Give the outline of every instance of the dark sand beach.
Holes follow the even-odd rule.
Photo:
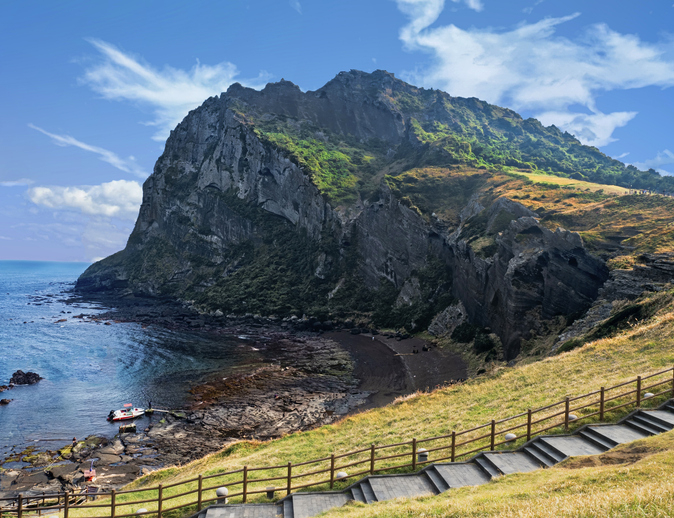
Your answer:
[[[96,316],[96,321],[135,322],[145,325],[160,325],[171,329],[194,328],[195,317],[207,333],[248,335],[253,345],[264,353],[265,361],[235,376],[213,378],[192,387],[189,407],[179,412],[154,414],[150,424],[131,433],[121,433],[113,438],[89,437],[54,466],[55,452],[47,452],[28,469],[9,469],[0,474],[0,495],[10,496],[22,492],[53,492],[83,485],[83,471],[89,468],[93,460],[98,473],[97,484],[103,488],[117,488],[152,470],[171,465],[179,465],[204,456],[238,440],[269,440],[297,431],[310,429],[340,420],[352,413],[383,406],[402,396],[421,390],[429,390],[466,377],[465,365],[455,354],[430,346],[419,338],[405,338],[389,334],[352,333],[349,329],[313,332],[273,321],[251,318],[223,321],[164,308],[158,320],[147,307],[134,307]]]

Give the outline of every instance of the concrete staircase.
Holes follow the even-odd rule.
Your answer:
[[[370,503],[402,497],[413,497],[435,495],[454,488],[484,484],[496,477],[513,473],[528,472],[552,466],[569,457],[600,454],[618,445],[672,430],[674,426],[674,400],[670,400],[656,410],[636,410],[616,424],[585,425],[571,435],[541,436],[531,440],[515,451],[481,453],[465,462],[431,464],[417,473],[392,475],[374,475],[365,477],[342,491],[293,493],[274,504],[247,504],[213,505],[201,511],[195,518],[309,518],[334,507],[340,507],[351,501]]]

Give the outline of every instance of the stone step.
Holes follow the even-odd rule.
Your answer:
[[[599,447],[607,451],[611,449],[616,446],[613,442],[589,430],[581,430],[579,433],[580,436],[593,443]]]
[[[293,503],[292,498],[287,498],[287,499],[283,501],[283,518],[294,518],[293,507]]]
[[[591,426],[586,429],[593,432],[612,441],[617,445],[641,439],[648,436],[648,434],[638,431],[624,425],[599,425],[597,426]]]
[[[377,501],[376,497],[368,479],[366,479],[360,483],[360,487],[366,502],[368,504],[372,503]]]
[[[553,466],[556,462],[551,461],[547,456],[543,454],[538,450],[530,446],[524,447],[524,451],[537,460],[542,466],[549,467]]]
[[[545,437],[540,440],[541,441],[561,453],[566,457],[574,456],[593,455],[603,453],[604,449],[587,440],[582,437],[575,435],[569,436]]]
[[[524,452],[505,452],[501,453],[485,453],[485,457],[503,474],[509,474],[521,472],[530,472],[541,468],[542,464],[538,463],[535,459]]]
[[[565,459],[565,455],[554,448],[546,444],[539,438],[530,444],[534,449],[538,450],[541,454],[545,456],[554,464],[558,463]]]
[[[662,432],[661,431],[651,427],[649,425],[639,422],[633,418],[625,421],[622,423],[635,430],[643,433],[647,435],[656,435]]]
[[[437,492],[425,474],[411,474],[409,475],[393,475],[373,476],[368,478],[369,483],[372,490],[377,501],[381,501],[404,497],[431,496],[437,494]]]
[[[645,415],[649,418],[665,426],[667,426],[671,429],[674,428],[674,413],[668,411],[658,410],[652,410],[648,411],[641,411],[640,413]]]
[[[358,502],[365,503],[366,503],[366,501],[362,491],[360,487],[360,485],[358,485],[351,488],[351,493],[353,500]]]
[[[352,500],[369,504],[379,501],[405,497],[430,496],[458,487],[483,484],[503,474],[526,472],[553,465],[570,456],[599,454],[621,444],[674,429],[674,400],[670,400],[658,410],[641,410],[631,415],[620,424],[587,426],[573,435],[540,437],[529,443],[520,451],[487,452],[477,455],[471,462],[434,464],[415,474],[370,476],[342,492],[296,493],[276,504],[249,504],[213,505],[198,514],[196,518],[311,518],[330,509],[342,506]]]
[[[496,478],[501,476],[501,474],[498,470],[497,467],[492,464],[483,454],[482,456],[474,458],[474,462],[491,478]]]
[[[663,423],[652,418],[646,414],[641,412],[633,416],[633,419],[636,421],[646,425],[653,429],[657,430],[659,433],[663,433],[672,429],[672,426],[663,424]]]
[[[293,509],[293,518],[310,518],[333,508],[344,506],[350,499],[348,494],[344,492],[317,492],[315,493],[297,493],[292,495]]]
[[[283,507],[276,504],[227,504],[229,505],[212,506],[206,509],[205,517],[210,518],[287,518],[288,515],[283,514]]]
[[[438,464],[434,466],[438,473],[450,488],[479,485],[487,483],[491,479],[476,463],[471,462],[467,463]]]
[[[431,482],[438,493],[441,493],[449,489],[449,486],[443,478],[438,472],[436,466],[432,466],[424,470],[424,472]]]

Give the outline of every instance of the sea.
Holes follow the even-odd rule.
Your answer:
[[[91,435],[112,437],[117,433],[119,424],[106,421],[109,412],[130,403],[136,406],[174,410],[185,408],[189,403],[189,388],[219,376],[226,377],[263,361],[248,337],[206,335],[195,332],[178,332],[151,325],[145,327],[132,323],[116,323],[105,325],[74,317],[80,314],[94,315],[112,308],[89,303],[68,303],[75,281],[88,265],[83,263],[17,261],[0,261],[0,385],[6,385],[16,370],[37,372],[44,379],[33,385],[16,387],[0,393],[0,398],[13,399],[8,405],[0,405],[0,461],[29,447],[39,450],[58,449],[70,443],[74,436],[79,440]],[[153,419],[160,419],[156,415],[138,420],[138,426],[144,427]]]

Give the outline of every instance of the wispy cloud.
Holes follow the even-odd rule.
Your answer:
[[[631,111],[603,113],[597,108],[597,99],[604,92],[650,86],[668,87],[674,85],[674,62],[667,55],[668,43],[650,43],[640,40],[638,36],[616,32],[604,24],[591,25],[575,40],[557,36],[556,27],[578,17],[578,13],[558,18],[547,18],[534,23],[523,23],[510,30],[472,28],[464,29],[451,25],[430,28],[443,10],[443,0],[397,0],[398,8],[409,16],[409,23],[400,30],[400,37],[407,49],[429,52],[434,58],[431,67],[408,76],[414,82],[443,89],[454,95],[479,98],[519,110],[527,110],[547,117],[547,121],[576,134],[584,143],[601,146],[615,140],[612,136],[615,129],[625,124],[637,114]],[[576,111],[576,105],[585,108]]]
[[[122,180],[118,180],[93,186],[73,186],[69,187],[55,186],[40,186],[28,189],[28,198],[37,205],[58,210],[77,210],[88,215],[110,217],[128,220],[135,220],[142,200],[142,188],[138,182]]]
[[[537,118],[545,125],[551,125],[553,124],[574,135],[582,142],[586,144],[599,147],[607,144],[615,140],[612,136],[613,132],[619,127],[623,127],[638,114],[635,112],[615,112],[607,114],[596,111],[590,114],[580,113],[575,113],[568,111],[551,111],[537,114]]]
[[[25,186],[30,185],[34,183],[33,180],[32,180],[24,178],[21,179],[5,181],[0,181],[0,186],[7,187]]]
[[[302,14],[302,7],[299,1],[300,0],[289,0],[289,5],[296,11],[300,14]]]
[[[73,146],[83,150],[97,154],[101,160],[120,170],[134,175],[141,178],[146,178],[149,174],[139,166],[133,157],[123,159],[113,152],[103,148],[87,144],[67,135],[60,135],[51,133],[39,127],[29,123],[28,126],[51,138],[55,144],[65,147],[68,146]]]
[[[465,3],[467,7],[474,10],[479,12],[483,10],[484,8],[482,1],[483,0],[451,0],[455,3]]]
[[[0,234],[0,240],[11,240],[11,238],[5,236],[1,236]]]
[[[662,174],[669,175],[674,175],[674,153],[667,148],[663,151],[658,153],[654,158],[646,160],[642,162],[635,162],[631,164],[640,169],[645,170],[652,168]],[[673,166],[666,169],[662,166]]]
[[[536,0],[533,4],[533,5],[527,7],[522,10],[523,12],[527,14],[531,14],[536,6],[537,6],[544,2],[546,0]]]
[[[82,82],[107,99],[118,101],[128,101],[151,107],[154,112],[154,120],[145,123],[157,127],[158,131],[152,138],[158,141],[164,141],[170,132],[185,116],[192,109],[196,108],[207,98],[225,91],[239,73],[236,66],[228,61],[211,66],[197,62],[191,70],[187,71],[166,66],[162,69],[158,69],[138,58],[126,53],[109,43],[96,39],[89,39],[88,41],[100,52],[99,58],[84,71]],[[257,79],[248,81],[240,80],[242,84],[253,87],[261,86],[267,76],[262,74]]]

